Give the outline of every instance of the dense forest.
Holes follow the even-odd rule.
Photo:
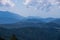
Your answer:
[[[60,40],[60,29],[52,28],[54,27],[49,28],[45,28],[33,27],[26,27],[24,28],[12,29],[0,28],[0,40]]]

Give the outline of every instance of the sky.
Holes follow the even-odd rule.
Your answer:
[[[25,17],[29,16],[33,16],[45,18],[60,18],[60,0],[0,0],[0,11],[7,11],[15,13],[19,15],[21,15]]]

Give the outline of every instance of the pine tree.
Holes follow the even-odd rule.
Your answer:
[[[12,35],[10,40],[17,40],[16,36],[14,34]]]

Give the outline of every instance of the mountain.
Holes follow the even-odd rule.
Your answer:
[[[28,16],[30,17],[27,17],[27,21],[37,21],[42,23],[43,22],[47,23],[55,20],[57,18],[44,18],[32,16]]]
[[[30,27],[58,27],[56,26],[60,27],[59,23],[60,25],[60,19],[58,18],[43,18],[31,16],[27,17],[23,17],[14,13],[6,11],[0,11],[0,27],[9,28],[17,28]]]
[[[22,16],[11,12],[5,11],[0,11],[0,24],[9,24],[19,22],[23,21],[21,22],[27,22],[38,23],[38,22],[41,23],[47,23],[55,20],[55,18],[43,18],[32,16],[26,17],[22,17]]]
[[[38,23],[38,22],[43,23],[42,18],[33,16],[29,16],[28,18],[27,16],[25,21],[27,22]]]
[[[42,20],[47,23],[55,20],[57,18],[43,18]]]
[[[52,22],[48,22],[50,23],[46,23],[46,26],[49,28],[60,28],[60,25],[56,23]]]
[[[11,24],[0,24],[0,27],[9,28],[7,29],[14,28],[18,28],[31,27],[38,27],[43,28],[41,27],[48,28],[55,27],[53,28],[58,27],[60,28],[60,25],[56,23],[52,22],[54,21],[48,22],[47,23],[37,19],[28,19],[30,20],[27,19],[22,21],[21,21]]]
[[[0,11],[0,24],[8,24],[15,23],[21,20],[22,20],[23,17],[14,13],[6,11]]]
[[[9,40],[13,34],[17,36],[16,37],[19,39],[17,40],[60,40],[60,27],[59,22],[60,24],[60,19],[54,18],[46,18],[32,17],[28,17],[26,18],[16,14],[6,11],[2,12],[4,11],[0,11],[0,37],[3,37],[7,40]],[[8,20],[8,21],[7,22],[7,20]]]
[[[50,21],[60,25],[60,18],[58,18],[52,21]]]

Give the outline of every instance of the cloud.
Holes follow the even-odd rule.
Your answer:
[[[9,7],[7,6],[11,7],[14,7],[16,5],[10,0],[0,0],[0,6],[4,6]]]
[[[25,0],[23,4],[26,6],[31,7],[29,6],[34,7],[37,9],[45,10],[46,9],[47,10],[54,6],[58,6],[60,9],[60,0]]]
[[[24,3],[24,5],[28,5],[32,0],[25,0]]]

